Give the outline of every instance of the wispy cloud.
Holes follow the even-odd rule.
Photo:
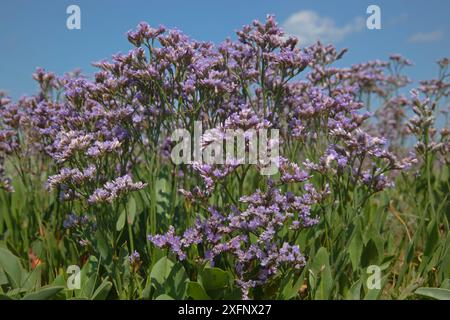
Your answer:
[[[395,16],[387,20],[388,21],[384,24],[388,27],[392,27],[403,24],[408,21],[409,17],[410,16],[406,13],[402,13],[402,14]]]
[[[436,31],[426,32],[418,32],[409,37],[408,42],[413,43],[423,43],[434,42],[442,39],[444,35],[443,31],[441,30],[434,30]]]
[[[360,17],[355,18],[353,21],[343,26],[337,26],[335,22],[332,18],[320,16],[317,12],[310,10],[303,10],[291,15],[283,24],[283,28],[287,34],[297,36],[299,39],[301,44],[308,45],[313,43],[318,40],[319,40],[325,43],[336,43],[340,41],[350,34],[364,30],[364,19]]]

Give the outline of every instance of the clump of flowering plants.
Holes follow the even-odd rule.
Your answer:
[[[61,267],[82,264],[84,275],[94,270],[92,297],[76,290],[67,292],[65,297],[110,298],[193,298],[294,299],[405,297],[412,295],[411,286],[444,286],[449,276],[448,126],[435,123],[435,117],[448,96],[448,59],[439,60],[439,79],[421,82],[410,98],[399,93],[412,82],[401,71],[413,63],[395,53],[387,62],[373,61],[341,69],[332,64],[346,54],[330,45],[316,44],[303,48],[296,38],[285,35],[271,15],[265,22],[256,21],[237,32],[237,41],[227,40],[218,45],[192,40],[182,32],[141,23],[126,36],[134,48],[127,54],[114,55],[111,61],[97,61],[98,71],[91,80],[77,71],[60,77],[39,68],[33,76],[40,86],[39,94],[13,102],[2,93],[0,97],[0,181],[2,208],[0,227],[1,241],[18,256],[29,256],[31,269],[40,265],[44,282],[56,284],[62,280]],[[276,132],[265,140],[276,170],[268,174],[266,161],[226,161],[222,156],[238,147],[231,132],[243,132],[245,156],[252,157],[262,146],[253,149],[251,141],[262,130]],[[181,142],[190,152],[192,142],[179,141],[173,132],[196,132],[199,123],[206,131],[200,133],[200,155],[182,154],[186,162],[173,161]],[[379,289],[368,288],[366,268],[375,264],[386,274]],[[226,153],[215,153],[213,162],[204,161],[202,155],[214,145],[226,145]],[[8,250],[0,254],[0,271],[9,275],[3,259],[15,259]],[[14,288],[11,281],[0,285],[5,295]],[[28,226],[26,232],[19,231],[22,225]]]

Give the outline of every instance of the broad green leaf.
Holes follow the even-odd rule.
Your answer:
[[[15,300],[15,299],[9,296],[4,294],[0,294],[0,301],[3,300]]]
[[[127,222],[132,225],[134,221],[137,211],[137,206],[134,197],[131,197],[128,203],[128,211]]]
[[[355,271],[359,268],[360,264],[361,255],[363,250],[363,240],[360,233],[359,228],[355,233],[355,234],[349,245],[348,250],[352,266],[353,271]]]
[[[319,300],[324,300],[330,297],[333,286],[333,282],[330,264],[329,263],[329,254],[325,247],[321,247],[318,251],[312,262],[311,269],[314,275],[315,279],[315,284],[316,288],[315,292],[314,299]]]
[[[205,290],[201,284],[197,282],[189,281],[187,287],[187,295],[195,300],[210,300],[210,297],[206,294]]]
[[[290,272],[282,281],[280,287],[280,299],[287,300],[291,299],[299,295],[299,291],[304,282],[304,278],[300,275],[301,276],[296,277],[294,272]]]
[[[112,283],[106,279],[105,279],[95,291],[91,299],[94,300],[106,300],[110,291],[112,287]]]
[[[119,216],[119,217],[116,223],[116,229],[117,231],[121,231],[124,228],[126,219],[126,212],[124,209]]]
[[[368,291],[364,298],[364,300],[376,300],[381,292],[381,290],[379,289],[368,289]]]
[[[176,299],[184,299],[186,295],[187,283],[188,278],[183,266],[179,263],[175,264],[168,257],[164,257],[157,261],[157,263],[153,267],[150,274],[150,277],[152,281],[152,286],[156,289],[156,294],[160,294],[165,293]]]
[[[428,297],[439,300],[450,300],[450,290],[441,288],[432,288],[420,287],[422,288],[418,288],[415,292],[416,294]]]
[[[445,289],[449,289],[450,291],[450,279],[446,279],[442,282],[441,287],[441,288]]]
[[[111,247],[108,243],[107,239],[104,234],[104,233],[99,230],[95,233],[95,242],[97,249],[101,256],[101,260],[103,261],[103,264],[107,264],[112,261],[112,256]]]
[[[184,299],[186,294],[188,277],[182,264],[178,263],[173,266],[173,267],[166,282],[166,288],[168,289],[167,293],[176,299]]]
[[[27,277],[21,287],[31,290],[35,290],[36,288],[40,287],[41,283],[41,272],[43,265],[42,264],[38,265],[37,265],[35,269],[31,271]]]
[[[169,276],[174,264],[170,259],[166,257],[162,257],[161,259],[157,261],[155,265],[153,267],[150,274],[151,279],[157,282],[158,284],[163,285]]]
[[[63,275],[61,274],[57,276],[52,283],[53,286],[64,286],[66,285],[66,281]]]
[[[5,285],[9,283],[9,281],[7,276],[1,267],[0,268],[0,286]]]
[[[375,243],[371,238],[366,245],[364,247],[362,256],[361,261],[362,267],[366,267],[373,264],[378,264],[378,262],[380,255],[378,251],[377,247]]]
[[[35,292],[25,295],[22,300],[47,300],[53,297],[59,293],[60,291],[64,289],[64,287],[60,286],[49,286],[47,287],[43,287],[39,290]]]
[[[228,286],[229,282],[229,278],[227,272],[218,268],[210,268],[206,267],[201,273],[199,278],[199,282],[200,282],[207,293],[212,293],[215,291],[224,289]]]
[[[5,248],[0,247],[0,268],[4,271],[8,278],[13,288],[17,288],[21,287],[22,283],[22,279],[25,275],[25,272],[21,266],[19,258],[13,255],[10,251]]]
[[[365,288],[367,289],[366,294],[364,297],[364,300],[374,300],[378,299],[378,298],[381,293],[383,289],[384,283],[386,282],[388,275],[386,275],[380,279],[380,287],[379,289],[375,288],[369,289],[366,283]],[[366,281],[368,280],[367,278]]]
[[[98,276],[99,262],[95,256],[90,256],[87,262],[83,267],[80,272],[81,290],[75,290],[75,294],[77,298],[87,298],[87,299],[91,298],[95,290],[96,282]]]
[[[362,283],[361,279],[352,285],[347,294],[346,299],[351,300],[360,300],[361,298],[361,293]]]
[[[172,297],[166,294],[162,294],[157,297],[156,298],[155,300],[175,300]]]

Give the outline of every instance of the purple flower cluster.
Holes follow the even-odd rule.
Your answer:
[[[91,182],[95,180],[96,170],[95,166],[91,165],[83,171],[83,172],[76,168],[77,169],[62,168],[58,174],[49,177],[47,183],[47,187],[49,190],[56,189],[56,187],[62,185],[79,186],[87,182]]]
[[[139,263],[140,259],[140,255],[138,251],[137,252],[136,250],[132,252],[128,257],[129,262],[133,265]]]
[[[151,235],[147,238],[155,245],[161,248],[168,248],[177,255],[180,260],[186,259],[189,246],[201,244],[204,250],[203,259],[213,267],[218,257],[225,255],[231,257],[238,278],[236,283],[241,287],[244,298],[248,298],[248,289],[257,285],[261,285],[277,273],[279,269],[288,264],[300,269],[305,263],[305,258],[301,253],[299,247],[280,236],[282,230],[286,227],[296,233],[299,229],[314,226],[319,220],[313,216],[312,211],[317,203],[327,194],[327,190],[319,192],[309,183],[305,183],[303,187],[303,194],[298,196],[291,192],[283,193],[278,187],[289,182],[299,183],[307,181],[309,175],[284,159],[282,164],[283,170],[294,168],[294,174],[284,172],[279,183],[270,182],[269,189],[265,192],[258,190],[254,193],[240,198],[240,203],[247,206],[245,210],[240,210],[235,206],[231,206],[225,211],[219,212],[215,207],[210,207],[206,218],[198,217],[194,227],[187,229],[182,236],[176,236],[174,227],[170,226],[169,231],[162,235]]]
[[[88,224],[89,220],[88,216],[84,215],[85,216],[79,216],[75,214],[71,213],[73,214],[69,214],[66,219],[63,223],[63,227],[67,229],[72,229],[81,227],[84,225]]]
[[[12,192],[15,190],[11,184],[11,179],[7,176],[5,168],[5,160],[6,156],[11,154],[17,147],[17,143],[15,140],[15,132],[9,128],[3,128],[1,125],[1,119],[0,122],[0,188],[8,192]],[[7,97],[5,93],[0,91],[0,110],[7,110],[10,104],[11,100]],[[7,125],[7,120],[5,119],[3,121]]]
[[[93,194],[89,197],[88,202],[92,204],[101,203],[105,202],[112,203],[115,199],[128,193],[134,191],[142,190],[147,184],[140,182],[133,182],[130,175],[124,175],[126,176],[119,177],[112,181],[107,183],[101,188],[96,189]]]

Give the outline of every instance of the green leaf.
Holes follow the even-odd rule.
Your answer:
[[[364,247],[361,262],[362,267],[366,267],[373,264],[378,264],[379,254],[377,247],[375,243],[371,238],[365,246]]]
[[[152,284],[156,290],[156,294],[160,294],[164,293],[168,294],[176,299],[181,299],[185,298],[187,286],[187,282],[188,278],[184,269],[182,265],[178,263],[174,264],[169,258],[163,256],[154,266],[150,274],[150,278],[152,279]]]
[[[66,285],[66,281],[64,277],[65,276],[61,274],[57,276],[52,283],[53,286],[64,286]]]
[[[9,280],[7,276],[1,267],[0,268],[0,286],[5,285],[7,285],[9,282]]]
[[[380,287],[379,289],[375,287],[370,289],[368,286],[367,282],[368,278],[367,279],[366,277],[364,281],[366,282],[364,287],[367,289],[366,293],[364,297],[364,300],[377,300],[379,297],[382,291],[387,279],[389,275],[386,275],[380,279]]]
[[[359,229],[358,229],[355,234],[349,245],[348,250],[352,266],[353,271],[356,271],[360,265],[361,253],[362,255],[363,247],[363,240],[360,233]]]
[[[413,241],[408,244],[406,252],[406,258],[398,277],[398,282],[397,286],[399,286],[402,282],[409,268],[411,262],[414,257],[415,247],[416,249],[415,243],[417,240],[417,238],[420,233],[416,233],[413,239]]]
[[[156,298],[155,300],[175,300],[172,297],[166,294],[162,294],[157,297]]]
[[[126,216],[126,212],[124,209],[119,216],[119,217],[116,224],[116,229],[117,231],[121,231],[124,228],[125,224]]]
[[[9,296],[4,294],[0,294],[0,301],[3,300],[15,300],[15,299]]]
[[[329,262],[329,254],[325,247],[321,247],[318,251],[312,262],[311,268],[311,272],[314,274],[316,290],[315,292],[314,299],[319,300],[324,300],[330,297],[333,286],[333,281],[331,272],[331,268]]]
[[[432,255],[435,248],[439,240],[439,235],[438,224],[433,220],[432,220],[427,227],[427,237],[426,246],[424,252],[425,257],[429,257]]]
[[[369,289],[367,293],[364,298],[364,300],[376,300],[381,292],[381,289]]]
[[[5,248],[0,248],[0,268],[4,271],[8,278],[10,283],[13,288],[17,288],[21,287],[22,282],[22,278],[25,276],[25,272],[21,266],[19,258],[13,255],[10,251]]]
[[[97,288],[92,296],[91,300],[106,300],[110,291],[112,287],[112,283],[106,279],[105,279],[98,288]]]
[[[352,285],[347,294],[346,298],[350,300],[360,300],[361,298],[361,293],[362,283],[361,279]]]
[[[289,274],[284,277],[283,278],[280,285],[280,294],[279,298],[283,300],[289,300],[299,295],[299,291],[304,282],[304,278],[301,276],[296,276],[294,272],[289,272]]]
[[[111,247],[108,243],[108,241],[104,233],[99,230],[97,230],[95,236],[95,244],[98,251],[100,253],[101,259],[104,262],[102,263],[107,265],[112,262],[112,256]]]
[[[150,274],[151,279],[157,282],[158,284],[163,285],[169,276],[174,264],[170,259],[166,257],[162,257],[161,259],[157,261],[155,265],[153,267]]]
[[[208,294],[214,296],[218,291],[222,291],[228,287],[229,283],[229,278],[227,272],[221,269],[217,268],[210,268],[208,267],[203,270],[199,276],[199,281]]]
[[[128,203],[128,213],[127,220],[128,224],[133,224],[137,212],[137,208],[135,199],[132,197],[131,197]]]
[[[22,300],[47,300],[53,297],[59,293],[60,291],[64,289],[64,287],[60,286],[50,286],[46,287],[43,287],[39,290],[33,293],[28,294],[23,297]]]
[[[75,290],[75,296],[78,298],[83,298],[90,299],[95,291],[96,281],[98,275],[99,263],[95,256],[90,256],[87,262],[83,267],[80,272],[80,280],[81,290]]]
[[[441,288],[445,289],[449,289],[450,291],[450,279],[446,279],[442,282],[441,287]]]
[[[416,290],[415,293],[416,294],[420,295],[439,300],[450,300],[450,290],[441,288],[431,288],[421,287]]]
[[[205,290],[201,284],[197,282],[189,281],[187,287],[187,295],[195,300],[210,300],[210,297],[206,294]]]
[[[31,290],[35,290],[35,288],[37,288],[41,286],[41,273],[43,266],[43,264],[38,264],[35,269],[31,271],[27,277],[21,287]]]

